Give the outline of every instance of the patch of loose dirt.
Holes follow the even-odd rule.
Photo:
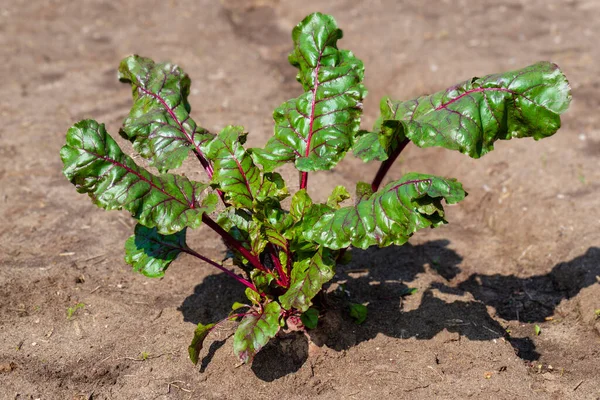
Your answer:
[[[599,3],[595,0],[548,1],[538,0],[328,2],[226,1],[13,1],[0,4],[1,113],[0,148],[0,399],[144,399],[391,398],[600,399],[600,325],[593,311],[600,308],[600,204],[598,200],[600,139]],[[375,121],[379,97],[412,98],[474,76],[521,67],[543,59],[557,62],[571,80],[574,100],[558,135],[542,141],[523,140],[497,144],[497,151],[477,161],[444,150],[408,148],[391,172],[390,178],[411,170],[457,177],[471,193],[464,203],[448,208],[449,226],[417,234],[407,247],[355,252],[352,264],[340,267],[325,299],[330,309],[310,338],[294,333],[273,342],[258,355],[251,367],[238,367],[231,350],[230,326],[209,337],[199,369],[187,361],[187,348],[196,322],[210,322],[225,315],[231,302],[242,297],[242,289],[205,265],[183,256],[162,280],[150,280],[133,273],[122,260],[124,243],[134,225],[125,213],[99,211],[63,178],[58,153],[69,125],[86,116],[104,122],[114,135],[130,107],[130,90],[115,79],[119,59],[132,53],[180,63],[193,79],[191,102],[196,120],[211,131],[230,123],[242,124],[250,131],[250,145],[262,145],[272,132],[272,108],[300,92],[285,56],[290,48],[289,31],[304,15],[317,10],[334,14],[346,33],[340,46],[351,49],[365,61],[368,94],[364,127]],[[376,168],[348,157],[335,171],[311,175],[309,189],[316,198],[324,199],[335,184],[352,185],[355,180],[369,180]],[[199,251],[217,259],[225,248],[211,232],[201,228],[190,241]],[[369,318],[363,326],[354,325],[345,312],[348,301],[368,302]],[[185,166],[192,178],[202,178],[195,164]],[[65,310],[79,303],[85,304],[68,320]],[[415,295],[402,297],[408,286],[419,289]]]

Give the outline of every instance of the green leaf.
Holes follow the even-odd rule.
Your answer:
[[[339,209],[339,204],[345,200],[350,198],[351,196],[347,190],[344,186],[336,186],[333,191],[331,195],[327,198],[327,205],[334,209]]]
[[[253,290],[249,288],[248,287],[245,291],[245,294],[248,299],[255,305],[259,305],[260,304],[261,298],[260,294]]]
[[[406,287],[400,294],[400,296],[407,296],[412,295],[418,292],[418,288],[414,288]]]
[[[267,244],[266,240],[260,236],[260,227],[248,212],[230,207],[220,213],[217,217],[217,223],[233,237],[233,238],[242,243],[243,246],[249,250],[255,255],[259,255]]]
[[[355,202],[357,203],[363,200],[368,198],[374,193],[371,184],[365,182],[361,182],[359,181],[356,185],[356,197]]]
[[[405,138],[404,125],[399,121],[390,120],[382,121],[378,120],[375,132],[360,132],[353,147],[353,154],[366,162],[374,160],[383,161],[387,160],[392,153],[402,144]]]
[[[304,312],[312,305],[311,301],[314,297],[322,288],[323,285],[334,277],[335,260],[332,253],[327,249],[322,248],[310,258],[305,258],[299,261],[295,262],[292,268],[290,287],[285,294],[278,298],[283,308],[288,310],[294,308]]]
[[[474,78],[434,94],[407,101],[394,101],[383,98],[381,105],[381,119],[385,125],[391,120],[400,122],[404,128],[404,134],[419,147],[439,146],[465,153],[474,158],[478,158],[492,150],[495,141],[515,138],[532,137],[536,140],[553,135],[560,127],[560,114],[567,110],[571,99],[569,83],[557,65],[547,62],[541,62],[522,69],[501,74],[488,75],[482,78]]]
[[[252,209],[255,201],[261,201],[268,197],[275,197],[281,199],[287,197],[287,191],[283,180],[279,174],[267,174],[263,177],[260,170],[254,163],[247,151],[243,147],[247,135],[241,126],[227,126],[211,141],[205,144],[202,148],[208,158],[214,162],[214,174],[211,181],[225,193],[227,201],[236,207],[243,207]]]
[[[201,194],[209,185],[191,181],[187,177],[168,174],[156,176],[135,164],[131,158],[125,155],[106,131],[104,125],[92,120],[82,120],[67,131],[67,144],[62,148],[60,153],[64,166],[63,173],[76,187],[78,192],[88,194],[96,205],[108,210],[125,208],[143,225],[149,228],[156,227],[159,234],[171,234],[182,230],[186,227],[197,228],[201,223],[203,214],[214,210],[218,199],[215,194],[209,194],[203,200]]]
[[[202,155],[199,147],[213,136],[199,126],[189,117],[190,107],[187,99],[190,89],[191,79],[177,66],[170,63],[156,63],[148,58],[132,55],[122,61],[119,68],[119,80],[131,83],[134,103],[129,115],[125,120],[120,132],[123,137],[133,142],[133,147],[142,157],[150,159],[150,164],[162,172],[181,166],[191,149],[198,155]]]
[[[191,360],[194,364],[197,364],[199,360],[199,354],[202,349],[204,341],[215,325],[214,323],[203,325],[199,322],[195,330],[193,339],[190,346],[188,348],[189,356]]]
[[[350,303],[349,305],[350,315],[355,321],[358,325],[364,323],[367,317],[367,307],[361,304],[355,303]]]
[[[242,320],[235,333],[233,345],[235,354],[242,362],[247,363],[252,360],[256,353],[264,347],[271,338],[275,337],[280,328],[279,320],[281,309],[277,302],[270,302],[264,306],[261,313],[254,313],[246,315]]]
[[[541,333],[541,327],[539,325],[535,325],[534,328],[534,332],[536,336],[539,336]]]
[[[312,200],[305,189],[299,189],[293,196],[291,200],[290,213],[294,221],[298,222],[302,220],[304,216],[307,211],[313,204]]]
[[[290,218],[288,213],[287,219],[285,215],[276,216],[274,215],[284,211],[274,205],[271,207],[265,207],[265,210],[259,210],[252,215],[242,210],[230,208],[219,214],[217,221],[221,227],[230,233],[234,238],[242,243],[253,255],[260,256],[269,242],[284,249],[287,249],[287,239],[279,232],[289,225],[292,221],[284,221]],[[278,218],[285,219],[279,222]]]
[[[256,160],[270,172],[286,162],[295,162],[296,169],[303,171],[325,170],[333,168],[344,156],[346,151],[350,149],[359,127],[363,99],[366,95],[366,90],[362,84],[364,73],[363,63],[348,50],[338,50],[337,41],[342,37],[342,33],[333,17],[319,13],[314,13],[305,18],[292,32],[294,48],[289,57],[290,63],[299,69],[297,78],[305,90],[304,94],[283,104],[274,111],[275,129],[274,136],[269,140],[264,149],[254,149],[253,153]]]
[[[447,179],[425,174],[409,173],[398,181],[390,183],[366,199],[361,201],[357,205],[345,207],[322,214],[317,221],[309,220],[304,225],[306,238],[331,249],[339,249],[353,246],[365,249],[372,245],[383,247],[393,244],[400,245],[405,243],[411,235],[419,229],[438,226],[444,222],[444,212],[441,202],[442,197],[449,204],[453,204],[463,199],[466,194],[459,183],[454,179]]]
[[[148,228],[138,223],[135,228],[135,234],[128,239],[125,244],[125,260],[128,264],[132,265],[134,269],[149,277],[163,277],[165,271],[168,267],[186,247],[185,239],[186,235],[186,228],[172,235],[163,235],[159,233],[156,228]]]
[[[241,308],[247,307],[251,307],[249,305],[238,302],[234,302],[231,308],[233,312]]]
[[[309,329],[313,329],[317,327],[318,323],[319,316],[319,312],[318,310],[313,308],[308,308],[301,316],[301,320],[305,327]]]
[[[277,278],[273,272],[264,272],[257,269],[253,269],[250,273],[251,280],[259,291],[265,293],[270,291],[270,284]]]

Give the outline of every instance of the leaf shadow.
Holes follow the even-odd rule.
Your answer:
[[[529,337],[508,337],[504,327],[488,313],[487,306],[495,308],[497,315],[505,320],[531,322],[542,321],[553,314],[560,301],[574,297],[584,288],[596,283],[595,275],[600,275],[600,248],[593,247],[571,261],[558,263],[549,273],[525,278],[509,275],[473,273],[461,282],[449,282],[461,272],[462,257],[450,248],[448,240],[436,240],[417,245],[394,246],[382,249],[350,250],[354,259],[347,265],[340,265],[326,295],[314,299],[325,310],[317,329],[310,331],[310,339],[318,346],[325,346],[338,351],[346,350],[362,342],[375,338],[379,333],[399,339],[429,340],[444,330],[475,340],[487,341],[503,337],[510,342],[518,356],[531,362],[540,358],[534,343]],[[185,321],[205,324],[226,318],[234,301],[244,301],[244,288],[224,274],[207,276],[184,301],[179,308]],[[278,336],[256,355],[251,368],[259,379],[269,382],[298,371],[308,358],[308,340],[305,335],[296,332]],[[417,308],[407,311],[403,310],[403,297],[408,293],[409,285],[421,273],[435,272],[442,278],[432,283],[423,291],[421,301]],[[364,325],[357,326],[346,311],[349,302],[368,302],[369,315]],[[215,353],[226,341],[218,340],[212,342],[202,361],[201,371],[205,371]],[[460,299],[449,302],[439,298],[436,292],[464,297],[468,292],[475,300]],[[517,318],[516,308],[520,310]]]
[[[506,276],[498,274],[489,275],[481,274],[471,274],[467,280],[460,283],[457,287],[459,291],[471,293],[475,299],[495,308],[497,315],[506,320],[513,320],[525,322],[542,322],[554,314],[555,308],[562,300],[574,297],[584,288],[597,283],[596,276],[600,276],[600,248],[591,247],[582,255],[577,257],[570,261],[556,264],[548,274],[521,278],[511,275]]]
[[[223,273],[206,276],[203,281],[194,288],[194,293],[185,298],[183,302],[177,309],[182,313],[185,322],[209,324],[223,319],[228,316],[231,310],[231,305],[235,302],[247,302],[244,293],[244,287],[227,275]]]
[[[286,334],[280,334],[275,340],[271,340],[255,357],[252,363],[251,368],[257,377],[263,381],[270,382],[299,370],[308,358],[308,338],[303,332],[291,332]]]
[[[182,314],[185,322],[209,324],[223,319],[231,312],[231,305],[236,301],[247,302],[244,293],[244,288],[224,273],[207,276],[202,283],[196,286],[193,293],[186,298],[178,309]],[[269,382],[299,370],[308,358],[308,337],[300,332],[291,332],[287,334],[280,334],[275,340],[271,340],[255,357],[252,363],[251,369],[259,379]],[[210,343],[207,351],[203,349],[204,356],[201,361],[200,372],[204,373],[218,350],[223,346],[231,335],[224,339],[214,339],[209,336],[204,347]]]
[[[586,253],[567,262],[558,263],[549,273],[526,278],[496,274],[490,275],[475,273],[463,281],[453,284],[448,281],[459,274],[462,257],[448,247],[450,241],[438,240],[415,246],[409,244],[399,247],[390,247],[385,249],[351,250],[354,259],[349,265],[339,266],[332,285],[339,285],[337,289],[329,292],[327,299],[329,308],[317,329],[311,332],[311,339],[318,345],[325,345],[335,350],[346,350],[362,342],[375,338],[379,333],[399,339],[415,338],[419,340],[429,340],[444,330],[464,336],[472,340],[491,340],[503,337],[509,341],[520,358],[529,361],[539,360],[540,355],[530,337],[511,337],[506,334],[505,328],[488,313],[487,306],[495,307],[496,315],[507,321],[540,322],[552,315],[560,302],[575,296],[584,288],[596,283],[596,276],[600,275],[600,249],[595,247],[589,248]],[[410,282],[429,269],[434,270],[448,282],[433,281],[424,291],[419,306],[411,311],[403,311],[403,297],[408,291]],[[357,328],[345,309],[349,302],[369,302],[369,315],[366,323]],[[448,302],[438,297],[436,292],[464,297],[468,292],[475,300],[456,300]]]
[[[325,345],[338,351],[345,350],[362,342],[372,339],[381,333],[387,336],[402,339],[415,338],[419,340],[429,340],[444,330],[467,337],[472,340],[490,340],[506,336],[504,328],[488,314],[485,303],[466,299],[447,302],[435,295],[435,290],[440,288],[431,285],[422,292],[421,301],[417,308],[407,311],[403,309],[403,297],[409,293],[409,283],[415,280],[420,273],[434,272],[447,282],[456,277],[460,271],[461,256],[447,246],[451,243],[446,240],[436,240],[417,245],[392,246],[384,249],[350,250],[354,260],[348,265],[339,267],[333,285],[339,285],[337,289],[329,292],[328,300],[334,305],[334,312],[327,312],[322,324],[311,337],[317,345]],[[369,313],[366,323],[357,328],[345,310],[349,301],[356,302],[369,302]]]

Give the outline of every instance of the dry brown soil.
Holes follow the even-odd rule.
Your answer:
[[[600,308],[600,162],[600,4],[599,0],[371,1],[183,1],[177,0],[85,1],[13,0],[0,3],[0,267],[0,399],[402,399],[525,399],[600,399],[600,323],[594,312]],[[301,91],[287,62],[291,28],[307,13],[319,10],[333,14],[346,34],[340,46],[353,49],[366,65],[365,128],[376,119],[379,97],[409,98],[435,91],[470,77],[522,67],[543,59],[559,63],[573,86],[573,102],[557,135],[537,143],[527,140],[498,143],[497,151],[477,161],[444,150],[409,147],[392,171],[390,179],[410,170],[458,177],[471,194],[462,204],[448,208],[449,226],[416,234],[407,247],[353,251],[354,261],[338,271],[325,299],[330,307],[310,339],[300,334],[285,335],[264,349],[250,366],[238,366],[231,349],[231,326],[208,338],[199,367],[190,364],[186,351],[196,322],[211,322],[225,315],[230,304],[242,297],[242,288],[193,258],[183,257],[158,281],[133,273],[123,261],[123,242],[132,233],[133,221],[124,213],[99,211],[62,176],[58,153],[69,125],[82,118],[101,120],[115,136],[131,104],[129,87],[116,81],[116,68],[121,58],[132,53],[178,62],[193,78],[191,101],[196,121],[212,131],[234,122],[249,129],[251,145],[261,145],[272,134],[272,109]],[[349,157],[335,171],[310,175],[310,194],[322,200],[337,183],[352,186],[357,179],[368,181],[377,168]],[[225,246],[204,227],[189,239],[198,251],[219,259]],[[369,319],[359,327],[345,313],[348,301],[368,303]],[[195,164],[186,164],[186,172],[194,179],[204,179]],[[85,305],[67,320],[66,311],[80,302]],[[408,287],[419,289],[416,295],[401,297]],[[293,184],[298,180],[290,170],[284,171]]]

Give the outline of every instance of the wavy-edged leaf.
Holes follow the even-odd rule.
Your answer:
[[[253,153],[257,161],[270,171],[286,162],[295,162],[296,168],[301,171],[328,170],[338,163],[350,147],[358,130],[362,111],[362,101],[366,94],[366,90],[362,84],[364,69],[363,63],[348,50],[337,50],[337,41],[343,36],[333,17],[319,13],[314,13],[305,18],[292,32],[294,48],[289,57],[290,63],[299,69],[297,78],[306,92],[297,98],[288,101],[276,109],[273,115],[275,122],[274,136],[269,140],[264,149],[254,149]]]
[[[67,143],[61,150],[60,154],[64,165],[63,173],[76,187],[78,192],[88,194],[96,205],[108,210],[125,208],[143,225],[149,228],[157,227],[157,232],[164,235],[175,233],[187,227],[196,228],[201,224],[203,214],[214,210],[218,199],[215,194],[209,194],[202,199],[202,193],[209,185],[191,181],[187,177],[168,174],[156,176],[139,166],[128,156],[123,153],[117,144],[106,131],[104,125],[92,120],[82,120],[67,131]]]
[[[133,235],[125,242],[125,260],[128,264],[132,265],[134,269],[149,277],[163,277],[165,271],[169,266],[186,247],[186,228],[180,231],[170,235],[163,235],[159,233],[156,228],[148,228],[140,224],[137,224]]]
[[[287,196],[287,190],[283,180],[279,174],[273,173],[262,175],[260,170],[254,163],[251,157],[243,147],[247,134],[241,126],[227,126],[211,141],[206,143],[203,148],[207,157],[214,162],[214,174],[211,181],[225,193],[227,201],[236,207],[243,207],[252,209],[255,201],[260,201],[268,197],[283,198]]]
[[[331,194],[328,198],[326,204],[330,207],[336,209],[340,208],[339,204],[345,200],[349,199],[351,196],[350,194],[344,186],[339,185],[335,187]]]
[[[495,141],[515,138],[532,137],[536,140],[553,135],[560,127],[560,114],[567,110],[571,99],[570,87],[566,78],[557,65],[547,62],[541,62],[522,69],[500,74],[488,75],[482,78],[474,78],[434,94],[407,101],[394,101],[384,98],[381,104],[381,119],[384,123],[389,120],[400,121],[404,128],[405,135],[419,147],[439,146],[465,153],[474,158],[478,158],[492,150]]]
[[[233,343],[235,355],[244,363],[252,360],[255,354],[265,346],[271,338],[275,337],[280,328],[279,320],[281,309],[277,302],[270,302],[264,306],[261,313],[257,312],[246,315],[242,320],[235,333]]]
[[[214,323],[209,324],[205,325],[199,323],[195,330],[193,339],[190,346],[188,348],[189,356],[191,360],[194,364],[197,364],[199,360],[199,354],[202,349],[204,341],[215,325]]]
[[[359,181],[356,185],[355,194],[355,204],[357,204],[361,201],[368,198],[369,197],[374,193],[372,187],[372,185],[368,183]]]
[[[330,249],[339,249],[353,246],[365,249],[372,245],[384,246],[404,244],[413,233],[425,227],[434,227],[444,223],[444,212],[441,202],[442,198],[450,205],[462,200],[466,194],[457,180],[416,173],[409,173],[399,180],[391,183],[356,205],[342,208],[322,214],[316,222],[310,221],[305,224],[305,237]]]
[[[284,309],[288,309],[294,308],[303,312],[307,311],[312,304],[312,299],[321,289],[324,284],[334,277],[335,259],[329,249],[320,248],[311,258],[306,258],[294,263],[292,270],[290,287],[285,294],[279,297],[280,303]]]
[[[125,120],[120,132],[122,136],[133,142],[134,149],[143,157],[150,159],[150,164],[162,172],[181,166],[191,149],[198,155],[202,155],[199,147],[213,136],[199,126],[189,117],[190,107],[187,98],[189,94],[191,81],[187,74],[176,65],[169,63],[156,63],[148,58],[133,55],[122,60],[119,69],[119,80],[131,83],[134,103],[129,115]]]

